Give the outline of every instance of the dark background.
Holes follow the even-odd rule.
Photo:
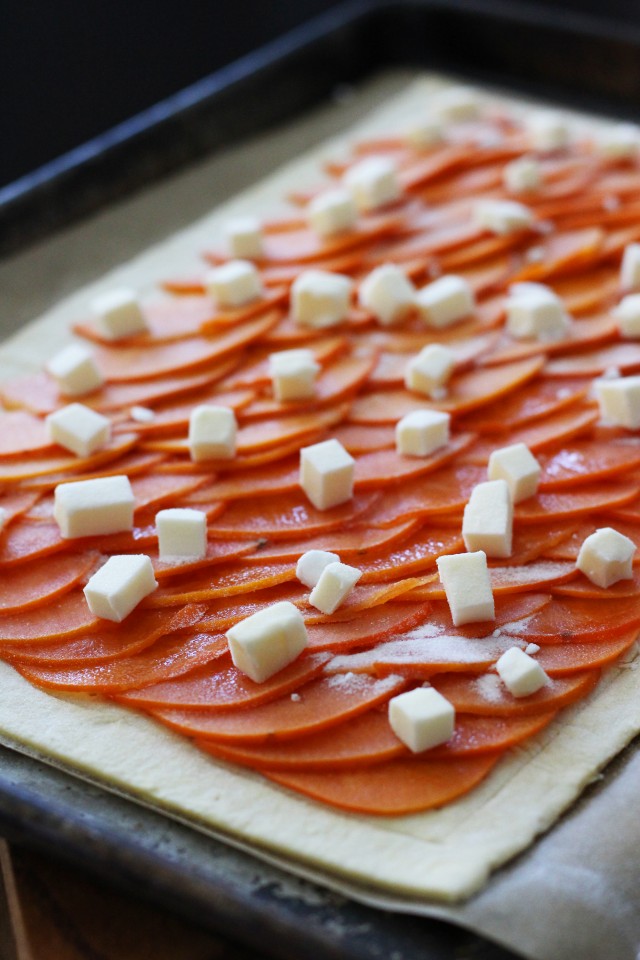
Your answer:
[[[319,13],[339,4],[340,0],[112,0],[6,0],[0,10],[0,187],[186,86]],[[616,17],[622,22],[640,23],[639,3],[629,0],[537,0],[540,18],[549,7],[583,10],[596,17]],[[533,5],[525,0],[509,0],[512,4]]]

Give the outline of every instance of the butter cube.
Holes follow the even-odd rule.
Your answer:
[[[584,540],[581,546],[576,563],[577,568],[587,576],[589,580],[598,586],[606,588],[621,580],[634,578],[632,565],[636,547],[634,541],[612,528],[606,527],[598,529]]]
[[[464,542],[468,551],[484,551],[487,556],[501,558],[510,557],[512,550],[513,506],[506,480],[498,479],[479,483],[474,488],[464,510],[462,530]]]
[[[482,550],[470,553],[440,556],[436,561],[441,582],[444,588],[454,625],[459,626],[470,622],[495,620],[495,609],[490,577],[485,554]]]
[[[300,484],[312,504],[319,510],[325,510],[351,500],[353,492],[355,461],[338,440],[331,439],[300,449]]]
[[[317,583],[309,596],[309,603],[321,612],[328,615],[333,613],[342,603],[362,575],[361,570],[338,561],[328,564],[323,570]]]
[[[96,535],[104,535],[133,529],[134,496],[128,476],[111,476],[59,484],[54,490],[54,518],[58,524],[62,538],[72,538]]]
[[[634,289],[640,287],[640,243],[631,243],[626,246],[623,253],[620,275],[620,283],[623,289]]]
[[[464,278],[453,275],[446,275],[419,290],[415,296],[415,304],[422,319],[431,326],[439,328],[446,327],[462,319],[472,313],[475,307],[474,295],[468,283]]]
[[[507,200],[487,199],[477,201],[473,210],[473,219],[476,224],[486,230],[499,235],[505,235],[530,228],[533,222],[533,215],[531,209],[517,201]]]
[[[366,212],[371,212],[394,202],[400,198],[402,192],[395,165],[389,158],[380,156],[372,156],[359,161],[344,174],[343,183],[351,193],[359,210]]]
[[[198,462],[214,459],[232,459],[235,455],[236,449],[237,427],[236,419],[233,410],[222,406],[204,404],[196,407],[191,411],[189,426],[189,444],[192,461]]]
[[[416,123],[406,131],[405,138],[408,144],[419,149],[439,145],[443,140],[443,125],[441,121],[434,117],[428,117]]]
[[[407,389],[412,390],[431,397],[436,397],[444,392],[444,386],[448,381],[455,366],[456,357],[453,351],[443,345],[434,343],[423,348],[417,356],[411,359],[407,365],[405,373],[405,382]]]
[[[100,295],[92,300],[90,307],[95,319],[95,324],[102,336],[110,340],[117,340],[148,332],[148,325],[136,295],[134,291],[127,288],[117,288]]]
[[[550,342],[560,340],[566,336],[570,327],[570,322],[560,298],[548,287],[540,283],[524,282],[511,285],[506,303],[507,320],[505,329],[510,335],[518,339],[533,339]]]
[[[357,221],[358,213],[357,207],[351,193],[343,188],[336,188],[325,191],[312,199],[307,207],[307,216],[310,226],[320,237],[325,238],[331,237],[353,229]]]
[[[594,388],[602,419],[608,424],[625,427],[630,430],[637,430],[640,426],[640,375],[631,376],[608,379],[602,378],[594,381]]]
[[[506,481],[512,501],[514,505],[536,494],[541,474],[541,468],[539,463],[525,443],[517,443],[493,451],[489,458],[488,469],[488,477],[490,481],[501,480]]]
[[[269,355],[269,371],[272,382],[274,396],[279,401],[284,401],[311,398],[315,395],[316,387],[316,379],[320,368],[312,351],[305,348],[282,351]]]
[[[297,563],[296,570],[296,576],[302,583],[310,588],[314,588],[318,582],[323,571],[330,564],[339,563],[340,559],[337,554],[327,551],[313,549],[302,554]]]
[[[81,396],[93,392],[102,386],[104,379],[97,365],[92,351],[81,344],[71,344],[54,355],[46,364],[46,368],[50,375],[56,380],[59,391],[63,394],[69,396]]]
[[[511,193],[533,192],[539,189],[542,183],[542,170],[539,162],[535,157],[523,156],[507,164],[503,171],[503,182],[507,190]]]
[[[622,336],[629,339],[640,339],[640,293],[638,294],[631,294],[624,297],[612,312],[615,319],[617,319],[619,331]]]
[[[254,301],[263,295],[263,289],[260,275],[254,264],[247,260],[237,259],[226,263],[209,271],[205,277],[205,287],[207,292],[221,308],[232,308],[242,306]]]
[[[420,753],[449,740],[453,734],[455,722],[455,708],[448,700],[432,687],[419,687],[390,699],[388,713],[389,723],[395,735],[414,753]]]
[[[300,274],[291,286],[292,316],[299,325],[320,328],[333,326],[346,319],[349,309],[353,283],[349,277],[311,268]]]
[[[395,428],[396,448],[398,454],[406,456],[426,457],[447,444],[450,436],[450,415],[443,412],[425,409],[413,411],[407,414],[398,421]]]
[[[362,282],[359,289],[359,303],[366,310],[375,316],[382,325],[391,325],[405,318],[414,308],[415,288],[400,268],[393,264],[385,264],[373,270]]]
[[[205,514],[199,510],[188,508],[170,508],[159,511],[155,517],[160,560],[169,561],[175,558],[190,558],[199,559],[205,557],[207,550],[207,519]]]
[[[533,149],[543,152],[549,152],[565,148],[569,142],[569,129],[565,119],[558,113],[551,111],[538,111],[529,116],[526,125],[530,143]]]
[[[480,112],[480,102],[476,93],[472,89],[462,86],[458,86],[434,93],[430,102],[430,110],[444,122],[462,122],[476,119]]]
[[[48,435],[52,442],[56,443],[80,457],[87,457],[107,444],[109,440],[111,431],[111,423],[109,419],[80,403],[73,403],[62,408],[49,415],[46,419],[46,427]]]
[[[307,632],[302,615],[295,605],[288,601],[280,601],[251,615],[233,626],[226,634],[233,663],[243,673],[256,683],[262,683],[294,661],[307,645],[308,641]]]
[[[628,123],[621,123],[600,131],[596,136],[595,143],[597,152],[609,159],[617,160],[634,158],[637,154],[640,147],[640,128],[634,124]]]
[[[140,602],[157,588],[158,584],[155,579],[152,563],[147,555],[118,555],[111,557],[89,580],[84,589],[84,593],[90,610],[97,617],[116,622],[124,620]]]
[[[262,228],[258,219],[249,215],[232,219],[225,224],[224,231],[231,256],[242,260],[253,260],[262,258],[264,254],[264,241]]]
[[[538,691],[549,682],[548,676],[540,664],[520,648],[514,646],[505,651],[496,663],[496,669],[501,679],[511,694],[517,698],[528,696]]]

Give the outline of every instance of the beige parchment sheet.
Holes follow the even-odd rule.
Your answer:
[[[0,664],[0,739],[218,835],[330,887],[384,908],[448,917],[538,960],[570,957],[635,959],[640,941],[640,866],[635,866],[640,834],[635,808],[640,764],[634,755],[542,840],[487,884],[488,874],[526,849],[564,813],[611,759],[640,731],[637,663],[633,660],[614,668],[591,699],[564,712],[542,735],[514,751],[476,791],[443,810],[391,819],[345,814],[304,800],[246,771],[210,761],[181,738],[140,716],[91,697],[52,696],[30,686],[7,665]],[[41,318],[20,328],[0,349],[0,377],[37,367],[66,340],[68,324],[85,313],[89,297],[116,284],[132,284],[144,295],[159,295],[155,283],[164,276],[193,273],[198,267],[198,252],[219,239],[221,226],[230,215],[251,210],[271,214],[282,208],[281,198],[289,186],[318,183],[320,159],[339,155],[350,135],[323,139],[339,130],[378,131],[402,130],[443,80],[435,77],[414,79],[401,72],[382,76],[355,91],[341,91],[334,103],[293,124],[218,155],[0,264],[0,286],[5,334],[46,307]],[[243,189],[269,169],[311,147],[309,151],[248,190]],[[243,193],[200,220],[195,217],[237,190]]]

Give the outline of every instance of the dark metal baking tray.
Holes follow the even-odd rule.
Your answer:
[[[0,254],[12,251],[196,158],[297,114],[326,98],[337,85],[355,83],[384,68],[397,65],[439,69],[577,106],[635,118],[640,86],[640,25],[585,13],[512,0],[351,0],[193,85],[0,190]]]
[[[329,95],[338,85],[354,83],[391,66],[425,66],[563,103],[633,117],[640,83],[640,30],[598,18],[525,4],[451,0],[447,3],[409,0],[392,4],[359,0],[343,5],[6,188],[0,192],[0,249],[13,250],[197,157],[307,109]],[[9,836],[70,860],[136,894],[141,894],[274,956],[373,960],[379,958],[442,960],[472,956],[478,960],[505,960],[514,955],[445,923],[378,911],[313,888],[276,867],[164,817],[8,749],[0,747],[0,829]]]

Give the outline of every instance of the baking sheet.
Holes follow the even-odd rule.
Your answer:
[[[632,827],[618,817],[611,817],[609,802],[610,783],[597,796],[603,803],[588,803],[572,814],[559,830],[569,829],[567,842],[556,845],[557,829],[517,864],[491,883],[486,892],[463,908],[447,909],[426,907],[397,898],[384,899],[359,886],[336,883],[341,890],[384,907],[450,916],[512,946],[530,957],[550,958],[574,956],[581,936],[583,957],[635,957],[638,940],[635,893],[638,879],[627,860],[629,838],[636,837]],[[16,305],[30,285],[47,281],[42,269],[48,262],[54,278],[66,264],[71,275],[58,276],[53,283],[75,289],[94,271],[99,276],[108,264],[100,263],[101,255],[113,256],[114,248],[123,260],[135,251],[122,251],[123,224],[137,224],[136,249],[144,249],[154,237],[143,236],[151,224],[139,216],[143,209],[151,216],[161,201],[174,200],[172,183],[137,201],[143,208],[126,205],[62,236],[62,249],[57,242],[32,251],[1,268],[0,275],[8,266]],[[374,85],[353,95],[351,101],[328,108],[319,115],[320,125],[345,122],[348,127],[368,104],[378,102],[407,81],[405,73],[378,79]],[[622,793],[614,812],[633,810],[629,790],[636,794],[638,771],[635,761],[623,767],[614,784]],[[5,355],[2,373],[14,372],[26,344],[33,362],[43,359],[32,334],[18,339]],[[205,163],[189,188],[188,177],[178,179],[178,200],[174,214],[181,218],[180,182],[188,195],[195,188],[194,202],[202,202],[202,186],[213,171]],[[202,247],[205,234],[190,236],[193,248],[176,241],[175,272],[194,263],[195,252]],[[86,293],[73,296],[65,305],[65,310],[79,312],[86,302]],[[270,137],[262,138],[251,155],[255,166],[270,141]],[[302,136],[307,146],[314,138],[312,119],[304,122]],[[246,150],[241,153],[250,181],[257,177]],[[236,169],[232,150],[228,156],[214,160],[211,165],[231,163],[230,170]],[[337,883],[318,873],[303,870],[324,882]],[[295,141],[301,132],[297,125],[289,131]],[[280,149],[283,145],[283,136],[277,133],[273,136]],[[628,682],[632,683],[632,667],[627,668]],[[74,253],[85,252],[75,264]],[[536,862],[546,844],[547,854]],[[114,215],[116,223],[104,224]],[[116,282],[117,274],[110,276],[110,283]],[[150,269],[149,286],[155,277]],[[584,809],[590,813],[583,823]],[[231,192],[225,182],[224,194]]]

